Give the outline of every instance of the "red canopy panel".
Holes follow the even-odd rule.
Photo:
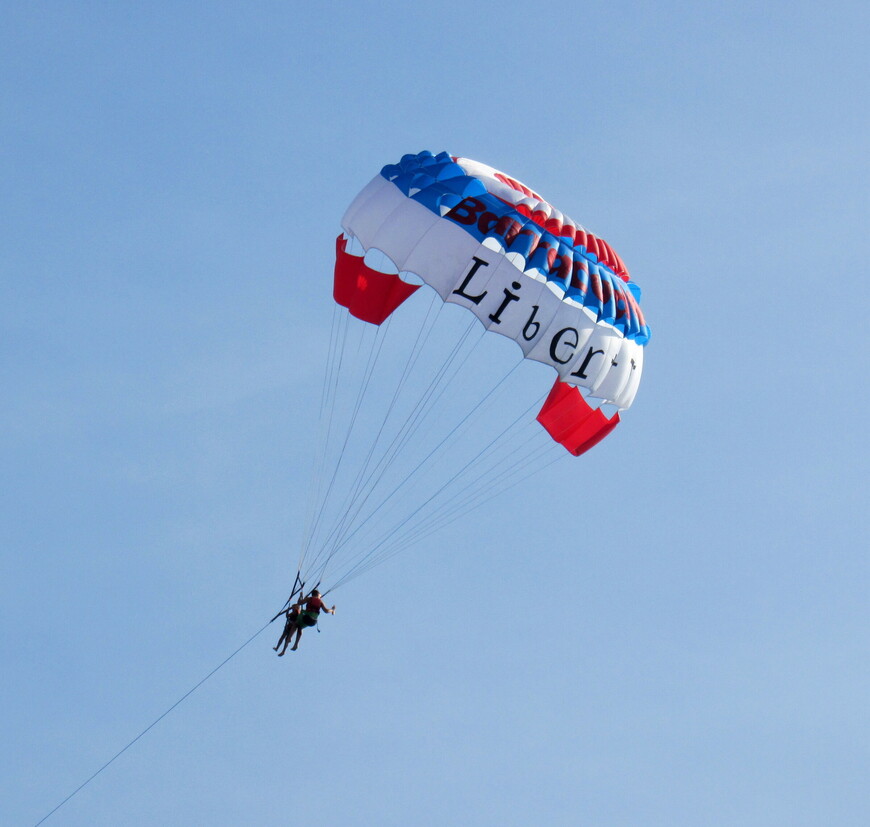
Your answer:
[[[575,456],[583,454],[607,436],[620,421],[618,411],[609,420],[600,409],[595,409],[590,406],[576,387],[563,382],[557,379],[537,417],[537,421],[544,427],[554,440],[562,445]]]
[[[411,285],[401,280],[398,275],[382,273],[369,268],[365,263],[363,257],[350,254],[346,250],[346,241],[340,234],[336,241],[336,260],[334,278],[334,298],[338,304],[347,308],[352,315],[366,322],[379,325],[397,308],[418,289],[419,285]]]

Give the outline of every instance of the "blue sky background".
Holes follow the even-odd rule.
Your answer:
[[[867,8],[861,3],[591,3],[545,7],[527,3],[277,3],[3,4],[0,25],[0,377],[0,658],[0,823],[33,824],[270,618],[286,595],[300,542],[331,308],[333,241],[344,207],[380,166],[423,148],[474,157],[515,175],[615,245],[640,284],[653,333],[638,400],[614,435],[579,461],[566,460],[336,593],[339,609],[291,660],[275,658],[265,633],[65,806],[48,823],[90,825],[330,823],[340,825],[860,825],[870,822],[868,774],[867,353]]]

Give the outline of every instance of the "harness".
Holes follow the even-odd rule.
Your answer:
[[[297,572],[291,592],[280,611],[272,619],[271,623],[287,611],[293,600],[297,595],[301,598],[305,593],[305,581],[302,580],[299,572]],[[316,627],[318,633],[320,633],[319,622],[320,610],[314,610],[300,609],[296,624],[304,628]],[[312,591],[316,590],[320,584],[319,582],[313,587]],[[288,612],[287,617],[287,623],[290,623],[290,617]],[[309,622],[302,624],[303,619]]]

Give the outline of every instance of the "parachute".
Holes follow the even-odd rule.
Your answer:
[[[613,248],[516,179],[470,159],[424,151],[383,167],[347,208],[336,244],[333,296],[336,304],[320,410],[321,436],[294,591],[322,583],[332,589],[546,467],[538,433],[563,456],[583,454],[612,432],[636,397],[650,332],[640,307],[641,292]],[[449,392],[478,348],[491,332],[518,346],[521,358],[511,366],[504,349],[488,354],[459,392]],[[557,374],[552,387],[524,375],[520,389],[510,384],[532,361],[551,366]],[[383,382],[380,374],[385,363],[399,374]],[[544,387],[543,398],[536,397],[535,382]]]

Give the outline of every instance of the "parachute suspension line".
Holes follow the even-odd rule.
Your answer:
[[[436,530],[464,516],[471,511],[481,506],[548,468],[561,460],[567,460],[570,456],[560,444],[552,443],[544,453],[550,452],[546,462],[542,462],[533,450],[527,461],[518,466],[520,473],[506,484],[496,487],[509,475],[501,475],[494,485],[492,489],[484,489],[472,498],[466,506],[452,515],[443,525],[439,525]],[[536,457],[538,460],[537,467],[525,474],[525,469],[532,464],[532,457]],[[545,440],[550,441],[549,435]],[[509,470],[516,471],[517,467]]]
[[[310,490],[310,509],[300,550],[297,571],[301,569],[320,517],[318,506],[322,509],[324,501],[322,497],[323,479],[326,467],[334,416],[336,396],[340,381],[341,370],[344,359],[348,328],[346,315],[340,313],[336,304],[333,320],[338,320],[337,329],[334,325],[330,343],[330,351],[327,362],[326,385],[323,409],[320,420],[320,434],[318,440],[318,456],[315,461],[315,470],[313,483]]]
[[[439,385],[446,387],[458,373],[459,367],[444,382],[444,377],[458,358],[475,325],[476,320],[472,319],[431,381],[420,397],[385,451],[369,478],[374,481],[371,486],[372,491],[376,487],[380,480],[431,410],[433,403],[429,404],[432,396]],[[475,344],[479,342],[483,332]]]
[[[361,328],[358,342],[349,346],[346,337],[342,344],[341,362],[351,355],[360,356],[365,353],[367,361],[365,369],[360,372],[351,368],[349,372],[350,377],[360,375],[355,401],[350,411],[344,434],[343,442],[331,464],[332,472],[324,495],[318,495],[319,509],[312,534],[305,549],[299,568],[302,570],[305,559],[316,537],[330,503],[333,488],[341,468],[344,452],[354,428],[361,400],[369,381],[371,364],[375,354],[380,330],[378,329],[367,346],[364,343],[369,327],[366,325]],[[338,396],[340,388],[345,386],[339,373],[335,385],[335,400]],[[330,441],[328,438],[326,449],[327,454],[331,453]],[[349,316],[345,315],[345,324],[350,325]],[[345,393],[341,395],[349,398]]]
[[[341,535],[335,539],[329,554],[320,571],[321,578],[328,564],[336,552],[340,550],[352,536],[356,534],[413,476],[423,463],[419,465],[408,475],[399,484],[348,536],[347,532],[395,459],[400,453],[401,446],[407,442],[409,428],[418,427],[431,410],[431,406],[425,411],[421,410],[426,404],[439,384],[444,382],[444,376],[456,360],[475,325],[476,320],[472,319],[461,338],[453,347],[449,356],[439,369],[413,410],[400,429],[372,476],[372,481],[368,483],[368,490],[360,503],[356,506],[350,520],[346,522]],[[446,379],[447,384],[460,372],[458,367]],[[485,331],[481,331],[481,335],[472,347],[472,351],[479,342]]]
[[[406,384],[407,380],[426,346],[445,306],[444,302],[438,302],[438,309],[432,317],[432,311],[440,297],[433,289],[429,307],[426,312],[426,316],[418,334],[415,343],[398,384],[393,399],[393,404]]]
[[[437,295],[433,292],[432,300],[423,325],[418,333],[417,338],[398,382],[386,414],[382,420],[377,434],[355,483],[357,483],[366,478],[370,461],[376,449],[387,423],[393,412],[397,400],[413,368],[416,364],[431,335],[444,304],[440,305],[430,324],[430,314]],[[352,502],[358,489],[355,484],[354,494],[351,498]]]
[[[327,436],[333,413],[334,397],[332,390],[332,379],[336,366],[335,352],[338,344],[338,330],[342,326],[337,303],[333,308],[332,322],[319,409],[319,433],[313,467],[312,482],[309,488],[305,527],[301,538],[300,555],[297,567],[297,577],[302,562],[302,558],[310,540],[314,516],[322,484],[323,468],[325,464]]]
[[[321,392],[319,412],[319,420],[322,422],[327,399],[334,362],[333,356],[336,345],[337,331],[339,320],[339,316],[338,305],[333,305],[332,323],[330,333],[330,338],[327,355],[327,369],[324,373],[324,378]]]
[[[541,448],[537,444],[507,468],[495,473],[494,477],[485,482],[481,481],[494,472],[497,466],[492,466],[465,487],[463,491],[473,486],[477,486],[477,491],[469,496],[466,500],[455,503],[460,494],[455,494],[446,502],[441,504],[435,512],[394,543],[398,548],[418,542],[487,502],[528,479],[566,454],[561,446],[556,445],[552,446],[558,452],[550,462],[541,463]],[[527,469],[533,464],[538,466],[528,474]],[[548,442],[550,438],[542,432]],[[504,480],[509,480],[505,486]]]
[[[330,457],[333,452],[332,445],[334,431],[341,431],[336,422],[335,410],[340,388],[344,387],[357,372],[350,366],[348,379],[342,380],[342,369],[350,352],[359,353],[362,349],[362,335],[356,347],[348,347],[348,322],[346,314],[341,320],[343,322],[340,348],[336,348],[337,362],[331,384],[331,396],[326,437],[323,442],[322,461],[322,469],[317,482],[317,493],[315,499],[317,506],[314,522],[301,552],[298,568],[302,571],[305,559],[320,527],[335,479],[340,461],[340,455],[333,461]],[[323,494],[323,480],[327,467],[332,467],[332,476]],[[363,375],[360,379],[360,387],[365,379]]]
[[[407,517],[377,540],[369,550],[362,552],[347,574],[339,582],[343,582],[358,574],[358,567],[367,570],[382,560],[377,551],[388,544],[391,549],[398,531],[465,475],[467,471],[479,463],[482,457],[492,453],[498,445],[506,440],[511,432],[520,423],[539,405],[541,401],[536,401],[511,422],[460,469]],[[416,525],[412,525],[396,542],[401,549],[404,538],[413,535],[425,521],[438,520],[438,511],[446,506],[485,476],[491,469],[484,471],[468,483],[458,492],[453,494],[446,502],[438,505],[434,512],[421,518]],[[492,396],[522,362],[521,359],[500,381],[475,408],[479,408],[482,403]],[[428,534],[440,527],[436,527],[423,533]],[[364,565],[368,560],[373,560],[370,565]],[[504,457],[495,464],[497,465],[504,461]],[[461,422],[454,431],[465,423]]]
[[[374,548],[338,581],[329,589],[331,591],[356,578],[393,557],[405,548],[421,541],[433,533],[442,529],[523,482],[527,481],[560,460],[565,459],[569,456],[561,446],[552,443],[549,450],[553,452],[545,463],[541,461],[539,448],[530,452],[537,467],[528,473],[522,473],[504,485],[494,488],[486,489],[449,513],[438,518],[437,524],[413,527],[399,537],[394,537],[380,549]],[[526,468],[532,463],[527,462],[522,465]]]
[[[418,542],[426,537],[463,517],[470,512],[501,495],[522,482],[526,481],[557,462],[569,456],[561,445],[553,444],[550,449],[554,454],[547,462],[538,462],[538,466],[528,474],[523,474],[495,490],[485,489],[474,498],[447,516],[436,525],[425,529],[416,534],[414,528],[407,534],[393,540],[376,554],[372,554],[360,562],[329,589],[331,591],[363,574],[394,556],[408,546]],[[536,455],[538,450],[533,450],[530,455]]]
[[[324,546],[328,546],[339,527],[343,524],[349,509],[353,503],[365,478],[372,457],[385,428],[388,420],[392,413],[403,383],[416,362],[434,326],[434,321],[423,335],[437,296],[433,290],[433,299],[427,312],[423,327],[418,331],[417,339],[409,354],[402,376],[394,392],[386,414],[381,420],[381,425],[358,474],[353,484],[351,493],[347,497],[341,510],[342,520],[330,533],[324,542]],[[436,317],[440,312],[440,307]]]
[[[472,331],[476,326],[476,319],[472,319],[456,344],[445,362],[436,374],[435,378],[409,417],[408,427],[395,446],[392,457],[400,453],[417,431],[446,391],[461,369],[463,362],[460,362],[446,380],[442,381],[457,361],[462,349],[470,337]],[[473,343],[465,358],[469,357],[477,346],[481,342],[486,331],[482,328],[478,337]]]
[[[475,320],[472,319],[433,378],[428,386],[420,397],[382,458],[385,464],[375,481],[375,485],[414,435],[431,412],[434,406],[460,371],[462,363],[456,366],[452,373],[447,374],[457,361],[475,326]],[[474,349],[481,341],[485,332],[483,329],[465,357],[470,356]],[[431,399],[440,386],[440,391],[436,397]]]
[[[338,455],[336,463],[318,518],[318,522],[325,509],[333,489],[334,484],[342,464],[349,440],[352,434],[376,364],[388,331],[392,317],[389,317],[385,324],[377,327],[374,338],[370,347],[367,364],[362,378],[343,443]],[[315,555],[312,565],[316,565],[316,561],[322,552],[322,548]]]
[[[434,387],[440,382],[448,368],[456,359],[473,326],[472,321],[439,370],[427,389],[418,400],[376,465],[375,470],[369,479],[374,478],[376,486],[384,472],[390,467],[393,459],[400,448],[393,450],[405,429],[413,426],[413,420],[421,406],[425,404]],[[413,363],[409,362],[401,378],[393,399],[393,404],[404,386],[426,345],[446,304],[442,303],[439,308],[426,333],[425,338],[413,358]],[[381,467],[378,476],[374,476],[384,459],[387,463]],[[438,296],[433,291],[433,302]],[[383,430],[382,427],[378,435],[378,440]],[[392,403],[388,415],[392,412]],[[383,425],[387,424],[385,417]],[[392,455],[387,458],[391,451]]]
[[[453,478],[442,486],[435,496],[445,493],[457,481],[467,476],[473,476],[463,487],[452,493],[434,509],[407,532],[402,538],[408,538],[413,532],[422,531],[420,537],[408,542],[414,542],[440,528],[441,519],[461,509],[471,501],[480,496],[480,491],[488,492],[502,479],[521,467],[525,466],[530,459],[540,454],[541,448],[535,442],[535,435],[525,441],[526,452],[517,458],[516,452],[508,450],[494,464],[484,465],[506,442],[510,446],[517,425],[521,423],[524,428],[530,423],[525,421],[531,411],[540,406],[540,402],[536,402],[522,413],[462,468]],[[454,504],[469,490],[474,488],[479,489],[457,505]],[[485,466],[475,475],[468,474],[481,466]],[[497,469],[507,463],[507,468]],[[545,432],[539,430],[538,437]]]
[[[350,328],[350,322],[348,314],[343,314],[343,334],[337,367],[332,388],[332,397],[331,414],[334,414],[340,396],[347,398],[348,394],[345,390],[353,380],[355,386],[356,382],[355,376],[359,375],[360,390],[362,387],[365,376],[364,372],[358,372],[351,356],[358,356],[364,349],[363,344],[366,328],[361,328],[359,341],[354,344],[348,345],[348,336]],[[336,422],[335,430],[340,441],[342,429],[334,418],[330,420],[324,449],[326,462],[333,468],[329,485],[324,495],[318,494],[318,502],[319,508],[315,528],[306,548],[307,553],[328,501],[337,470],[336,464],[341,457],[330,458],[332,452],[333,422]],[[349,363],[347,379],[342,377],[342,368],[345,362]],[[352,421],[348,421],[347,426],[348,430],[352,425]]]
[[[410,482],[416,475],[432,458],[481,407],[484,403],[494,395],[497,391],[522,363],[520,359],[477,403],[417,465],[390,493],[375,509],[368,514],[364,520],[333,549],[332,554],[334,554],[351,540],[395,495],[402,488]],[[433,498],[431,496],[409,516],[387,534],[382,543],[393,533],[400,528],[424,506]],[[452,480],[450,480],[444,485],[449,485]]]
[[[333,556],[345,543],[348,531],[385,474],[410,438],[409,434],[419,427],[424,418],[431,410],[431,406],[424,408],[452,365],[456,360],[475,325],[477,320],[472,319],[463,335],[453,348],[450,354],[404,423],[364,484],[368,489],[360,502],[356,504],[353,511],[348,510],[337,531],[331,533],[332,546],[327,554],[320,572],[321,578]],[[447,384],[455,377],[459,370],[458,366],[446,380]],[[475,345],[479,342],[485,331],[482,331]],[[363,522],[367,522],[374,513],[373,511]]]
[[[402,425],[398,433],[367,479],[357,486],[355,494],[339,523],[332,530],[315,559],[323,562],[320,571],[321,578],[343,534],[348,530],[348,524],[354,520],[381,478],[389,467],[397,452],[393,451],[390,457],[390,452],[409,425],[410,415]],[[472,329],[474,320],[472,320],[464,338],[455,344],[446,364],[442,366],[414,410],[415,412],[431,393],[431,389],[441,378],[460,352],[468,333]],[[425,346],[425,340],[418,349],[409,368],[408,374]],[[361,492],[367,488],[362,500],[357,505],[352,500],[358,500]],[[434,322],[427,333],[426,339],[434,326]],[[440,316],[441,307],[435,317]]]
[[[516,365],[495,384],[453,427],[403,479],[360,524],[354,530],[351,535],[344,538],[340,545],[344,545],[354,536],[380,511],[429,463],[448,443],[451,437],[455,436],[480,408],[498,389],[506,380],[518,365]],[[393,456],[393,458],[401,448],[401,444]]]
[[[82,783],[78,787],[37,822],[33,827],[38,827],[106,769],[125,752],[130,748],[217,672],[252,642],[270,625],[271,621],[263,626],[184,694],[126,745]]]

